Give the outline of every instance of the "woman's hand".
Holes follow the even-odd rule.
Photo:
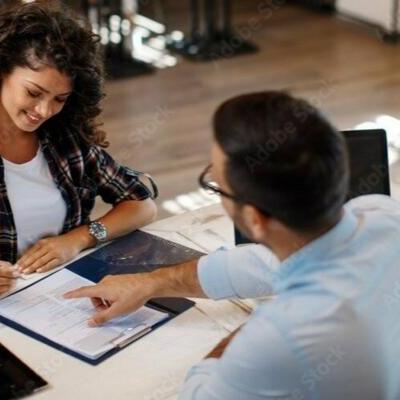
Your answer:
[[[26,251],[23,255],[17,262],[19,267],[19,271],[25,274],[29,274],[35,272],[46,272],[73,259],[79,254],[82,249],[81,243],[72,232],[58,236],[45,238],[40,240]]]
[[[11,264],[7,262],[1,261],[0,262],[0,295],[5,293],[9,291],[15,284],[16,282],[16,278],[20,277],[20,274],[16,268]]]

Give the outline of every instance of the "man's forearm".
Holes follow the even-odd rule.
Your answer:
[[[150,283],[153,289],[154,297],[189,297],[206,298],[206,295],[202,289],[199,281],[197,269],[198,267],[198,260],[195,260],[179,265],[167,268],[161,268],[149,274]]]

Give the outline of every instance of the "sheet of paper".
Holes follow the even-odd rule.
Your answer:
[[[120,318],[100,327],[92,328],[88,327],[87,322],[95,311],[89,299],[66,300],[61,296],[68,291],[83,286],[92,285],[92,282],[66,269],[63,269],[38,283],[22,291],[8,297],[0,301],[0,314],[5,317],[61,345],[88,357],[95,359],[122,342],[139,334],[168,317],[168,314],[147,307],[143,307],[133,314]]]
[[[234,234],[233,223],[227,215],[220,204],[204,207],[198,210],[157,221],[145,227],[143,230],[158,236],[165,238],[206,253],[213,251],[221,247],[231,248],[234,247]]]

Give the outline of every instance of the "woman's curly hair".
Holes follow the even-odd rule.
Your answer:
[[[29,67],[36,70],[40,64],[53,66],[70,78],[73,86],[73,90],[61,112],[54,116],[44,123],[40,129],[44,129],[54,135],[58,135],[71,132],[87,143],[107,147],[104,133],[100,130],[96,118],[101,112],[100,103],[103,98],[104,71],[101,48],[99,37],[92,32],[85,22],[54,1],[24,3],[19,1],[11,5],[0,8],[0,80],[12,72],[15,67]]]

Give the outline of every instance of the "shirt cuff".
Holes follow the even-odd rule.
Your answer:
[[[221,249],[211,254],[201,257],[198,263],[198,276],[200,284],[205,294],[210,298],[216,300],[236,297],[234,289],[227,270],[227,250]]]

